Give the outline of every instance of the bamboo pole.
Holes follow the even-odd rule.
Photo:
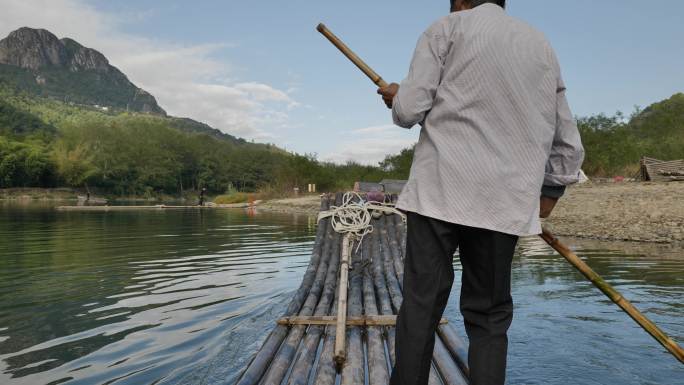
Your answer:
[[[317,367],[315,369],[314,381],[313,383],[317,385],[333,385],[336,383],[337,371],[334,362],[333,357],[336,329],[335,324],[331,325],[328,325],[325,330],[325,336],[323,340],[323,346],[321,350]],[[332,306],[332,311],[331,315],[336,316],[337,312],[337,306]],[[334,303],[337,303],[339,291],[335,291]]]
[[[382,220],[377,220],[377,225],[376,229],[379,233],[382,259],[385,276],[390,295],[395,312],[399,311],[403,297],[396,273],[394,269],[394,258],[389,248],[388,237],[387,230],[385,224]]]
[[[352,326],[347,329],[347,360],[341,372],[341,385],[351,385],[364,383],[364,355],[362,339],[362,329],[358,326]],[[351,261],[352,265],[349,289],[348,316],[353,317],[360,317],[363,312],[362,285],[361,250],[357,247],[359,242],[352,242],[350,245],[353,251]]]
[[[369,326],[367,329],[367,353],[369,385],[385,385],[389,383],[389,369],[385,354],[383,336],[383,327]],[[363,258],[365,267],[363,273],[363,297],[364,313],[366,317],[378,316],[378,310],[374,286],[371,260],[372,256],[371,237],[368,237],[363,244]]]
[[[541,237],[545,241],[578,270],[600,290],[624,311],[678,360],[684,364],[684,350],[655,324],[643,314],[573,252],[556,238],[547,229],[543,229]]]
[[[442,340],[436,335],[433,353],[434,362],[440,374],[445,385],[467,385],[468,381],[463,374],[455,361],[454,361]]]
[[[312,326],[307,329],[305,336],[295,360],[288,380],[288,384],[295,385],[304,385],[308,383],[309,374],[315,360],[321,335],[323,331],[323,326]],[[332,259],[325,279],[325,286],[319,300],[318,304],[314,313],[314,317],[321,317],[328,313],[334,304],[333,299],[338,278],[339,256],[335,249],[339,243],[339,234],[335,234],[335,236],[330,239]]]
[[[255,385],[264,374],[289,331],[289,328],[285,326],[277,326],[269,335],[241,376],[236,385]],[[302,307],[310,291],[315,279],[321,259],[328,257],[322,255],[322,250],[326,232],[329,227],[329,219],[325,219],[319,223],[316,233],[316,237],[311,259],[300,285],[284,314],[287,316],[297,314]],[[321,200],[321,210],[327,210],[330,205],[330,197],[326,195]]]
[[[322,260],[310,292],[299,314],[301,316],[308,316],[312,315],[321,297],[323,290],[326,285],[326,279],[331,279],[331,271],[333,272],[332,277],[336,277],[337,265],[337,260],[334,253],[330,251],[334,246],[334,239],[339,238],[337,233],[330,227],[329,233],[327,234],[323,253],[329,257]],[[303,337],[307,326],[296,326],[291,328],[290,332],[277,354],[274,358],[264,378],[263,382],[269,384],[281,383],[290,367],[297,348]],[[328,280],[327,285],[334,285],[334,281]]]
[[[399,243],[397,239],[397,225],[393,217],[398,217],[398,215],[383,215],[382,220],[386,229],[384,233],[388,239],[388,244],[392,257],[393,265],[397,278],[399,286],[403,291],[403,264],[402,253],[399,247]]]
[[[440,325],[437,330],[439,336],[442,340],[461,370],[466,378],[469,377],[468,356],[468,346],[457,334],[452,325],[449,324],[445,325]]]
[[[350,244],[350,235],[346,234],[343,238],[342,242],[340,268],[340,277],[338,285],[337,315],[336,332],[334,355],[334,360],[337,366],[338,372],[342,369],[346,359],[346,327],[347,307],[348,285],[348,272],[350,260],[351,245]]]
[[[381,265],[384,270],[385,281],[389,288],[389,293],[392,303],[398,312],[403,300],[403,294],[399,285],[393,262],[394,257],[390,252],[386,226],[380,218],[375,224],[378,234],[380,250],[380,255],[382,260]],[[390,328],[391,332],[389,342],[389,348],[391,355],[393,366],[395,362],[395,328]],[[433,364],[431,367],[428,381],[429,385],[437,385],[441,383]]]
[[[386,87],[388,84],[369,66],[359,57],[344,43],[335,35],[322,23],[317,26],[317,30],[322,34],[364,73],[371,81],[379,87]]]

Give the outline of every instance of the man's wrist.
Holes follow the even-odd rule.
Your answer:
[[[565,192],[566,188],[566,186],[561,186],[543,185],[541,191],[541,196],[557,199],[563,196]]]

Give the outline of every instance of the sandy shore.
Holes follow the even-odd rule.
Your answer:
[[[590,183],[571,187],[560,201],[549,219],[544,222],[555,234],[559,235],[608,240],[668,243],[684,243],[684,182],[658,183],[606,183],[594,184]],[[315,214],[319,211],[320,199],[318,195],[294,198],[265,201],[258,207],[274,211]]]

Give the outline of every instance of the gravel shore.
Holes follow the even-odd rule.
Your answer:
[[[644,182],[632,183],[610,183],[594,184],[590,183],[569,188],[545,223],[556,235],[568,235],[577,237],[610,240],[620,240],[644,242],[677,243],[684,242],[684,182],[658,183]]]
[[[606,240],[684,244],[684,182],[657,183],[645,182],[626,182],[624,183],[589,183],[570,187],[549,218],[544,221],[544,225],[548,227],[557,235]],[[315,214],[319,211],[320,199],[318,195],[294,198],[265,201],[258,207],[272,211]]]
[[[258,209],[260,209],[277,212],[292,213],[299,213],[315,215],[319,212],[321,203],[321,197],[318,195],[307,195],[303,197],[268,200],[263,202],[258,205]]]

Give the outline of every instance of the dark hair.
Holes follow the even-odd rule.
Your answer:
[[[492,3],[500,6],[505,9],[505,4],[506,0],[463,0],[468,2],[471,6],[473,8],[486,3]],[[456,0],[451,0],[451,6],[453,7],[454,4]]]

